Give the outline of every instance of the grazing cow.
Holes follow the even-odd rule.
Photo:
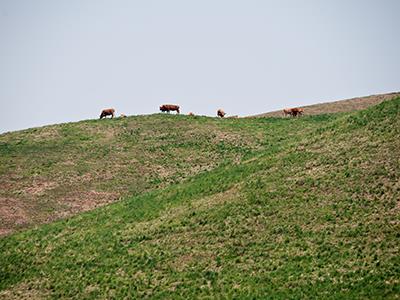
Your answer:
[[[218,109],[217,114],[217,116],[223,118],[224,117],[226,113],[221,109]]]
[[[293,114],[292,113],[291,109],[283,109],[283,112],[285,116],[289,115]]]
[[[291,115],[293,117],[299,116],[303,114],[304,113],[304,109],[302,108],[292,108],[288,109],[284,109],[283,111],[285,116],[286,115]]]
[[[291,109],[292,113],[293,118],[294,117],[302,115],[302,113],[305,111],[301,108],[293,108]]]
[[[120,117],[121,118],[125,118],[128,117],[124,114],[121,114]]]
[[[230,116],[226,118],[239,118],[238,115],[233,115],[235,116]]]
[[[189,116],[194,116],[193,112],[189,112],[188,115]]]
[[[165,111],[169,113],[171,111],[176,111],[178,115],[180,113],[179,109],[181,108],[177,105],[167,104],[165,104],[160,106],[160,111],[165,112]]]
[[[104,118],[107,116],[111,116],[112,119],[114,116],[115,110],[112,108],[108,108],[110,109],[106,109],[102,110],[100,117],[101,120],[104,116]]]

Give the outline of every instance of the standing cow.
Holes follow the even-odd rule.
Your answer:
[[[180,112],[180,107],[177,105],[167,104],[165,104],[160,106],[160,111],[165,112],[176,111],[178,115]]]
[[[291,115],[292,113],[291,109],[283,109],[284,116]]]
[[[115,113],[115,110],[112,108],[108,108],[110,109],[106,109],[102,110],[100,117],[101,120],[104,116],[104,118],[107,116],[111,116],[111,118],[113,118]]]
[[[221,109],[218,109],[217,114],[217,116],[223,118],[224,117],[226,113]]]
[[[303,115],[304,111],[304,109],[302,108],[298,108],[298,115]]]
[[[304,110],[301,108],[292,108],[291,110],[293,118],[294,117],[301,116],[303,114]]]
[[[304,109],[302,108],[290,108],[288,109],[284,109],[283,112],[285,116],[288,115],[292,116],[293,117],[300,116],[304,113]]]

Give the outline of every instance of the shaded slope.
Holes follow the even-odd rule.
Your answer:
[[[373,95],[362,97],[358,97],[344,100],[325,102],[327,103],[320,103],[312,105],[300,106],[300,107],[304,108],[304,115],[316,115],[330,113],[346,112],[350,112],[358,110],[362,110],[367,108],[378,104],[386,100],[390,100],[396,98],[400,96],[399,92],[392,93]],[[253,116],[251,117],[282,117],[283,115],[282,111],[284,108],[283,106],[282,109],[277,111],[274,111]]]
[[[0,239],[0,295],[9,298],[17,298],[30,295],[83,298],[121,298],[127,296],[164,298],[219,297],[321,298],[394,298],[399,295],[399,230],[400,158],[399,129],[400,98],[348,116],[328,117],[307,117],[295,120],[264,120],[264,127],[281,129],[293,124],[300,128],[312,123],[313,130],[298,130],[294,136],[284,136],[284,129],[275,137],[273,129],[265,139],[279,141],[278,135],[283,143],[264,143],[264,149],[238,164],[226,163],[209,172],[198,175],[182,183],[148,193],[59,222]],[[245,124],[251,130],[250,122]]]

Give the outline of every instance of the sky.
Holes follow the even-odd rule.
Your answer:
[[[133,115],[157,113],[160,105],[164,103],[180,104],[182,113],[193,112],[200,115],[215,116],[217,108],[222,108],[230,115],[250,115],[290,107],[381,93],[400,91],[400,17],[400,0],[197,0],[107,0],[0,0],[0,101],[1,107],[0,132],[4,132],[51,124],[98,118],[102,108],[114,107],[117,114]]]

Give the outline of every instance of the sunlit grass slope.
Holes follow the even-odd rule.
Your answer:
[[[234,120],[219,120],[215,118],[177,116],[171,115],[152,115],[110,120],[95,120],[42,127],[0,135],[0,235],[67,216],[115,201],[127,195],[136,195],[182,181],[183,179],[213,168],[225,162],[239,162],[242,158],[256,150],[261,149],[266,142],[265,133],[270,132],[256,122],[243,124]],[[247,131],[247,125],[253,129]]]
[[[259,147],[250,150],[237,161],[227,160],[209,171],[200,173],[177,183],[137,195],[74,217],[5,237],[0,240],[0,295],[4,298],[18,299],[23,297],[92,299],[155,298],[260,298],[303,299],[315,298],[342,299],[387,299],[400,297],[400,257],[399,253],[400,227],[400,139],[400,97],[360,112],[342,115],[313,116],[296,119],[249,119],[228,121],[219,126],[260,136]]]

